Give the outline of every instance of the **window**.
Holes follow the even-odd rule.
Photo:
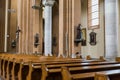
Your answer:
[[[90,29],[94,29],[99,27],[99,0],[88,0],[88,28]]]

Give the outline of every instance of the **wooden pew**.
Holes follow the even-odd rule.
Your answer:
[[[28,56],[28,55],[15,55],[15,54],[6,54],[5,58],[2,59],[3,60],[3,64],[2,64],[3,66],[2,66],[2,70],[1,71],[2,71],[3,75],[1,75],[6,78],[6,80],[9,80],[10,75],[12,75],[12,80],[15,79],[15,72],[16,70],[15,70],[15,66],[18,65],[18,63],[21,63],[21,59],[23,59],[23,57],[28,57],[24,61],[25,64],[28,63],[30,61],[33,60],[33,62],[43,62],[44,59],[43,58],[47,58],[47,60],[45,60],[44,62],[47,62],[47,61],[50,62],[49,60],[49,58],[46,57],[42,57],[42,59],[40,60],[39,57],[33,56],[33,55]],[[10,57],[8,64],[7,63],[8,67],[5,66],[6,65],[5,62],[7,62],[6,60],[7,60],[7,58],[9,58]],[[9,68],[10,65],[9,64],[12,63],[12,67],[10,71]],[[21,70],[18,71],[18,77],[21,78],[19,77],[20,76],[19,73],[21,72]],[[23,69],[21,68],[21,65],[23,65],[23,64],[21,64],[19,65],[20,66],[20,69]],[[7,72],[7,78],[6,78],[6,72]],[[17,59],[14,58],[17,56]],[[78,60],[75,60],[75,61],[78,61]],[[8,75],[9,73],[10,75]],[[12,57],[11,57],[12,56]],[[51,59],[51,58],[50,58]],[[52,61],[53,61],[53,60]],[[57,62],[57,61],[56,61]]]
[[[29,65],[29,71],[28,74],[26,78],[26,80],[33,80],[31,79],[32,77],[31,76],[33,71],[34,73],[34,70],[38,70],[36,69],[41,70],[39,74],[43,73],[41,74],[43,75],[41,76],[45,76],[44,71],[45,73],[44,69],[45,68],[40,66],[43,64],[43,63],[47,65],[49,65],[49,67],[54,68],[55,68],[55,66],[60,68],[63,64],[64,65],[69,64],[67,65],[72,64],[76,64],[72,66],[74,66],[79,63],[80,63],[80,61],[78,62],[79,61],[75,62],[77,61],[72,62],[74,61],[69,61],[67,62],[66,60],[62,61],[59,61],[59,62],[55,60],[56,61],[48,61],[38,62],[40,63],[36,62],[38,63],[34,62],[30,62]],[[26,66],[27,65],[29,64],[27,64],[23,62],[22,67]],[[90,62],[92,61],[87,61]],[[84,60],[84,62],[85,62],[85,61]],[[94,61],[93,60],[93,62],[94,62]],[[36,66],[35,67],[35,65],[36,65]],[[59,65],[59,66],[58,67],[58,65]],[[21,70],[20,69],[20,71],[21,71]],[[19,74],[19,76],[20,76],[20,75]],[[44,77],[42,77],[42,78],[43,78]]]
[[[76,59],[64,58],[66,59],[62,58],[50,57],[30,55],[18,55],[6,54],[8,55],[3,55],[6,56],[6,60],[9,57],[10,58],[8,63],[7,69],[3,69],[3,73],[5,73],[7,70],[7,76],[11,76],[9,74],[13,75],[12,76],[12,80],[16,79],[17,78],[18,80],[22,80],[21,78],[23,77],[22,73],[24,69],[25,71],[26,67],[29,68],[28,73],[26,73],[27,75],[25,76],[26,80],[31,80],[31,75],[33,71],[37,69],[41,70],[39,74],[41,74],[42,73],[42,79],[43,79],[47,78],[44,76],[46,75],[41,72],[45,72],[46,70],[46,73],[57,73],[57,70],[60,74],[61,69],[60,69],[62,66],[73,67],[87,66],[87,64],[78,65],[78,64],[83,63],[91,63],[91,65],[99,65],[96,63],[97,64],[93,63],[95,64],[92,63],[95,62],[104,62],[100,60],[86,60]],[[9,64],[12,63],[12,67],[10,70],[9,66],[10,66]],[[19,65],[19,69],[16,70],[16,69],[15,65],[16,66]],[[11,78],[7,77],[6,80],[8,80]],[[7,67],[2,66],[5,68]],[[25,59],[22,58],[25,57]],[[4,58],[3,61],[5,60]],[[103,63],[106,64],[108,63]],[[110,63],[113,64],[115,63]],[[17,56],[17,59],[16,57]],[[48,70],[50,71],[47,71]]]
[[[116,57],[115,60],[119,62],[120,62],[120,57]]]
[[[65,64],[71,63],[72,64],[72,63],[80,63],[80,61],[79,62],[76,62],[76,60],[75,61],[71,61],[69,62],[69,59],[68,59],[68,62],[65,59],[64,62],[62,60],[59,63],[58,60],[57,61],[55,60],[55,61],[47,61],[45,60],[45,61],[43,61],[41,63],[39,62],[39,64],[46,63],[46,64],[50,64],[51,65],[51,64],[54,64],[57,65],[57,64],[63,64],[64,63]],[[20,79],[22,75],[19,74],[22,73],[21,69],[24,67],[24,65],[26,66],[26,65],[29,65],[26,62],[25,63],[23,62],[23,64],[21,64],[22,65],[22,68],[19,69],[19,71],[18,71],[18,79]],[[32,80],[30,78],[31,73],[33,72],[33,67],[32,68],[29,66],[29,71],[26,80]],[[35,64],[38,64],[38,63],[34,63],[38,61],[32,62],[31,67],[33,65],[33,63]],[[89,61],[88,62],[96,62],[96,61],[92,61],[92,60]],[[86,61],[83,61],[83,62],[86,62]],[[12,72],[15,71],[12,69],[13,71]],[[39,67],[38,69],[40,69]],[[23,61],[24,61],[24,60]],[[78,60],[77,61],[78,61]],[[53,65],[52,66],[53,66]],[[36,69],[36,68],[35,68]],[[14,75],[13,76],[14,76]]]
[[[81,79],[86,80],[119,80],[120,78],[120,69],[112,70],[101,71],[95,72],[90,72],[75,74],[71,74],[68,69],[67,67],[62,67],[62,76],[63,74],[62,80],[67,80],[65,79],[70,80],[83,80]]]
[[[5,78],[5,80],[9,80],[9,78],[12,74],[12,80],[14,79],[14,71],[15,73],[14,69],[16,64],[15,57],[24,58],[22,57],[27,57],[28,55],[24,55],[26,56],[22,55],[10,54],[6,54],[2,55],[2,56],[0,60],[2,61],[1,64],[2,65],[0,69],[2,70],[0,70],[1,72],[1,76]],[[9,71],[9,67],[10,65],[8,64],[12,63],[11,69]],[[29,58],[32,57],[33,57],[35,56],[29,55]],[[8,76],[8,74],[9,74],[9,75]]]
[[[57,64],[70,63],[68,62],[73,63],[77,63],[75,62],[80,63],[80,59],[79,61],[79,59],[57,59],[52,57],[49,59],[48,56],[46,60],[45,61],[43,57],[41,60],[37,60],[33,59],[33,61],[31,62],[35,64],[37,62],[42,64],[42,63],[55,64],[56,63]],[[90,62],[99,62],[101,60],[85,60],[85,61],[81,61],[82,62],[88,62],[86,61]],[[30,80],[29,74],[31,74],[32,70],[29,66],[29,70],[30,69],[28,73],[27,80]],[[30,60],[23,60],[24,62],[22,63],[25,63],[21,65],[23,65],[22,68],[25,64],[26,67],[26,65],[28,62],[28,61],[32,60],[32,58],[30,58]],[[12,70],[13,74],[15,70],[13,68]],[[21,70],[19,70],[19,73],[21,73]],[[18,63],[19,63],[19,61],[15,61]],[[16,75],[11,75],[14,76]],[[20,76],[22,75],[17,75]],[[52,58],[52,60],[50,59]],[[21,62],[20,61],[20,63],[21,63]],[[14,80],[14,77],[13,78]],[[19,76],[19,78],[20,78],[20,77]]]
[[[90,66],[89,67],[86,67],[84,66],[84,68],[80,68],[80,67],[79,68],[66,68],[66,67],[64,67],[62,69],[63,80],[65,80],[67,78],[66,76],[69,76],[69,78],[67,79],[72,80],[72,79],[78,79],[79,77],[81,80],[82,78],[93,78],[94,74],[97,71],[98,72],[98,71],[104,71],[104,70],[115,70],[115,69],[120,69],[120,66],[119,66],[120,64],[112,64],[112,65],[99,65],[99,66],[92,66],[90,67]],[[79,74],[77,73],[77,74],[73,74],[74,75],[70,74],[70,72],[71,72],[75,70],[75,71],[79,71]],[[87,70],[87,71],[85,71],[83,72],[83,70]],[[89,80],[89,79],[86,79],[86,80]],[[102,79],[99,79],[99,80],[102,80]],[[90,70],[89,72],[88,70]],[[68,70],[68,69],[70,69]],[[71,71],[69,72],[69,71]],[[92,73],[91,73],[92,72]],[[91,80],[91,79],[90,79]],[[103,80],[104,80],[104,79]]]
[[[116,70],[112,70],[100,72],[97,72],[95,75],[95,80],[120,80],[120,69]]]
[[[81,71],[83,72],[82,70],[87,70],[87,68],[86,69],[84,69],[85,67],[92,67],[92,66],[96,66],[94,67],[95,70],[95,67],[97,67],[98,69],[103,69],[98,66],[104,65],[104,67],[103,68],[105,68],[105,65],[109,65],[109,64],[112,65],[112,64],[119,64],[120,65],[119,63],[116,63],[116,62],[92,62],[92,63],[79,63],[79,64],[57,64],[56,66],[55,64],[48,65],[48,64],[45,65],[46,64],[42,65],[42,67],[40,65],[38,66],[38,65],[34,65],[34,64],[32,64],[33,69],[42,68],[42,73],[44,76],[41,77],[45,77],[42,80],[45,80],[47,78],[46,75],[48,76],[49,73],[60,73],[61,72],[61,69],[60,69],[63,66],[69,67],[71,69],[71,71],[74,71],[74,70],[77,71],[80,70],[81,67]],[[92,68],[89,68],[90,71],[91,69],[93,70]],[[97,65],[99,65],[97,66]],[[114,66],[114,67],[116,67]],[[78,68],[76,69],[76,68]],[[110,67],[110,66],[109,66]],[[45,74],[46,74],[46,75]]]

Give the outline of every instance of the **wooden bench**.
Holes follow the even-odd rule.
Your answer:
[[[2,76],[6,78],[6,80],[7,80],[11,79],[9,78],[12,77],[12,80],[16,78],[20,79],[22,78],[21,75],[22,77],[21,73],[24,66],[26,66],[24,67],[29,66],[29,62],[31,62],[31,59],[32,61],[33,59],[32,64],[34,63],[35,64],[41,63],[40,64],[44,63],[49,64],[64,64],[62,63],[66,64],[71,63],[71,64],[73,63],[88,62],[98,62],[101,60],[87,60],[75,59],[71,59],[67,58],[69,59],[65,58],[67,59],[62,59],[50,57],[49,58],[47,57],[37,57],[36,59],[36,56],[30,55],[29,56],[27,55],[21,54],[23,55],[8,54],[3,54],[3,58],[2,62],[3,61],[1,65],[4,65],[1,67],[2,71],[1,69],[2,73]],[[23,61],[23,57],[26,57],[25,61],[24,59]],[[28,72],[28,76],[29,74],[31,70]],[[17,56],[17,59],[14,58]],[[29,78],[29,77],[30,76],[26,77]],[[31,67],[28,67],[28,69],[29,68]]]
[[[26,80],[34,80],[30,78],[33,78],[31,77],[33,72],[35,71],[33,70],[39,70],[40,72],[39,74],[41,74],[41,76],[44,76],[44,73],[41,72],[44,72],[45,72],[44,69],[46,67],[42,66],[44,67],[41,67],[42,64],[48,65],[50,67],[48,68],[53,68],[57,67],[61,68],[61,66],[65,65],[69,65],[76,66],[78,64],[86,62],[85,63],[87,64],[83,64],[86,65],[88,64],[86,63],[87,61],[90,62],[97,62],[97,61],[91,61],[93,60],[88,61],[90,60],[80,61],[78,61],[74,60],[76,61],[72,60],[72,61],[69,59],[65,59],[67,60],[63,59],[62,60],[60,59],[58,60],[47,61],[37,62],[32,62],[32,61],[29,63],[23,62],[22,67],[22,68],[28,65],[29,67],[28,76],[27,74]],[[100,62],[99,60],[98,63],[99,62]],[[58,63],[58,61],[59,61],[59,62]],[[58,67],[58,65],[59,65],[59,66]],[[20,69],[20,71],[21,71],[21,70]]]
[[[87,70],[86,72],[88,72],[90,69],[90,71],[95,69],[96,68],[94,67],[94,69],[90,68],[88,70],[87,69],[87,68],[84,67],[88,67],[96,66],[99,70],[102,69],[104,68],[102,66],[102,68],[98,67],[104,65],[104,67],[105,69],[105,65],[119,64],[120,65],[118,62],[93,62],[91,63],[81,63],[77,64],[79,63],[75,64],[56,64],[58,65],[52,64],[51,65],[45,64],[47,65],[43,64],[45,65],[42,64],[42,66],[40,65],[32,64],[32,68],[30,69],[38,69],[42,68],[42,80],[46,80],[46,78],[50,75],[48,74],[54,73],[52,74],[61,73],[61,67],[64,66],[69,67],[71,71],[77,72],[76,71],[80,70],[80,67],[82,72],[84,71],[84,73],[86,69]],[[111,68],[110,65],[109,67]]]
[[[112,70],[114,70],[114,71],[118,69],[119,70],[120,70],[120,64],[111,64],[113,65],[109,64],[111,65],[106,65],[92,66],[86,66],[88,67],[84,66],[83,68],[80,67],[76,68],[78,67],[74,68],[76,67],[72,68],[62,67],[62,74],[63,80],[68,79],[68,80],[77,79],[78,80],[79,79],[83,79],[84,77],[84,80],[92,80],[93,79],[94,80],[93,77],[94,76],[96,72],[100,72],[100,71],[104,72],[104,71],[110,70],[110,71],[108,71],[108,73],[106,72],[108,74]],[[72,73],[74,72],[72,71],[78,71],[76,72]],[[117,72],[120,74],[119,71]],[[101,80],[103,79],[98,79]]]
[[[120,69],[116,70],[113,70],[101,72],[97,72],[95,75],[95,80],[120,80]]]
[[[71,74],[68,69],[67,67],[62,67],[62,76],[63,74],[62,80],[67,80],[65,79],[70,80],[111,80],[112,77],[112,80],[119,80],[120,78],[120,69],[112,70],[100,71],[94,72],[90,72],[75,74]]]
[[[16,66],[16,62],[17,60],[15,59],[15,57],[20,58],[18,59],[20,63],[21,62],[21,58],[23,58],[23,57],[27,57],[27,58],[32,59],[33,58],[34,59],[35,58],[36,59],[36,56],[33,55],[29,55],[29,56],[28,55],[15,55],[15,54],[5,54],[0,58],[0,62],[2,66],[0,66],[1,68],[0,68],[1,70],[0,71],[1,71],[1,74],[0,75],[6,79],[6,80],[9,80],[9,77],[12,76],[12,80],[14,79],[15,77],[14,78],[15,66]],[[39,58],[38,56],[37,58]],[[18,64],[17,64],[18,65]],[[18,67],[19,67],[19,66]],[[17,68],[17,67],[16,68]]]
[[[58,62],[59,60],[56,61],[56,58],[50,57],[49,58],[47,57],[43,57],[31,55],[27,56],[29,55],[22,55],[8,54],[3,54],[1,57],[1,61],[0,59],[1,65],[2,65],[0,69],[2,70],[0,70],[1,72],[1,77],[2,75],[5,79],[6,77],[6,80],[9,80],[9,77],[12,76],[12,80],[15,79],[16,69],[14,68],[17,68],[18,73],[18,78],[19,76],[19,72],[20,74],[23,66],[22,65],[24,65],[25,64],[26,66],[26,62],[28,64],[32,59],[32,62],[38,62],[36,63],[40,62],[38,63],[43,62],[53,62],[53,61],[56,62],[54,61]],[[75,60],[71,59],[71,63],[73,60],[73,62],[77,61],[81,61],[77,59],[76,60],[74,59]],[[24,61],[23,58],[24,56],[25,58],[25,59]],[[23,64],[23,60],[24,62],[24,64]],[[18,69],[17,67],[18,67],[20,68]],[[60,61],[61,62],[64,60]],[[17,59],[16,57],[17,55]],[[50,59],[52,58],[52,60]],[[69,58],[68,60],[70,60]],[[18,66],[16,65],[20,65]]]
[[[70,67],[72,69],[73,66],[74,68],[79,67],[89,66],[98,65],[103,65],[114,64],[118,64],[118,62],[107,62],[101,63],[99,63],[104,61],[102,60],[90,60],[92,59],[88,60],[77,59],[63,58],[51,57],[39,56],[31,55],[27,55],[21,54],[23,55],[8,54],[4,55],[4,53],[1,59],[2,60],[1,64],[4,66],[1,66],[2,76],[5,77],[6,80],[11,80],[9,79],[16,80],[14,79],[21,80],[35,80],[31,78],[33,77],[31,77],[34,72],[37,72],[40,77],[40,75],[43,77],[39,79],[45,80],[47,80],[45,79],[49,76],[48,74],[51,73],[61,73],[61,67],[63,66]],[[26,57],[25,58],[25,59],[22,58]],[[17,55],[17,59],[16,57]],[[47,73],[47,76],[46,75]]]
[[[26,57],[28,57],[28,55],[22,55],[8,54],[3,54],[3,56],[1,56],[0,61],[0,62],[2,66],[0,66],[1,71],[0,69],[1,75],[2,76],[5,78],[6,78],[6,74],[7,72],[7,77],[8,79],[6,80],[9,80],[9,78],[8,74],[12,75],[14,75],[14,71],[15,65],[17,60],[15,60],[15,57],[18,57],[19,59],[19,63],[21,60],[20,58]],[[29,60],[30,59],[33,58],[34,56],[33,55],[29,55]],[[10,68],[9,70],[9,65],[10,66],[13,66],[11,67]],[[13,76],[11,77],[15,78]],[[14,56],[14,57],[13,58],[13,56]],[[36,59],[36,56],[35,57]],[[31,57],[31,58],[30,58],[30,57]]]

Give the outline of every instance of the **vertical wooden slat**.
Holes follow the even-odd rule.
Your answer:
[[[21,7],[22,3],[21,5],[22,1],[23,0],[18,0],[17,4],[18,6],[17,5],[18,12],[17,16],[18,26],[20,29],[21,30],[21,9],[22,5]],[[21,53],[21,43],[20,45],[21,41],[21,32],[19,34],[18,47],[18,53]]]
[[[21,18],[22,22],[22,27],[21,25],[22,29],[22,34],[21,32],[22,38],[22,44],[21,42],[22,46],[22,53],[24,53],[24,43],[23,45],[24,41],[24,7],[25,5],[24,0],[22,0],[22,5],[23,3],[22,7],[23,5],[22,10],[22,20]]]
[[[71,56],[69,54],[69,29],[68,31],[69,27],[69,2],[68,4],[69,0],[66,0],[66,20],[65,18],[66,22],[66,32],[65,30],[66,34],[65,32],[67,39],[66,46],[68,46],[67,49],[66,53],[67,57]]]
[[[40,24],[39,22],[40,20],[39,16],[40,18],[39,14],[39,10],[35,9],[33,9],[33,39],[32,37],[33,41],[33,45],[34,44],[35,38],[34,38],[36,34],[39,34],[39,37],[40,37],[40,30],[39,32]],[[39,46],[36,48],[34,45],[33,48],[33,53],[36,52],[38,52]],[[41,2],[38,0],[36,0],[36,5],[41,5],[39,3]],[[39,39],[40,39],[40,38],[39,38]]]
[[[64,1],[65,0],[59,0],[59,55],[63,55],[63,43],[64,43],[63,39],[63,35],[64,21],[64,3],[63,5]]]
[[[30,36],[30,44],[29,42],[30,48],[29,46],[30,50],[29,48],[31,54],[33,51],[33,9],[31,8],[30,11],[30,34],[29,32]],[[33,0],[29,1],[31,2],[30,5],[32,7],[33,3]]]
[[[42,8],[40,13],[39,10],[33,9],[32,10],[32,5],[34,4],[33,0],[23,0],[19,1],[21,0],[17,1],[22,3],[20,4],[21,3],[17,3],[19,4],[18,8],[20,13],[18,13],[19,17],[18,15],[18,24],[21,30],[21,32],[19,38],[19,53],[24,53],[31,54],[36,51],[38,52],[41,51],[42,53],[42,34],[43,36],[42,32],[43,34],[42,25]],[[34,47],[34,36],[36,33],[40,34],[40,39],[39,43],[41,44],[41,50],[39,50],[40,48],[40,46],[37,48]],[[37,0],[36,4],[37,3],[38,4],[40,3],[39,0]]]
[[[23,25],[24,29],[24,52],[26,55],[26,32],[27,34],[26,27],[26,17],[27,19],[26,15],[26,12],[27,8],[26,10],[27,3],[26,5],[27,0],[24,0],[24,27]]]
[[[27,0],[27,15],[25,16],[27,16],[26,29],[26,43],[25,41],[26,45],[26,53],[30,52],[28,51],[29,41],[29,34],[28,36],[29,32],[30,18],[30,2],[31,1]]]
[[[39,29],[40,33],[39,31],[40,35],[40,43],[38,53],[39,51],[42,55],[43,45],[43,35],[44,37],[43,32],[43,19],[42,15],[43,17],[42,10],[43,9],[40,9],[39,14],[40,15],[39,18],[40,19],[39,23],[40,23],[39,27],[41,27]]]
[[[72,50],[71,44],[73,43],[71,41],[72,37],[71,35],[72,31],[71,33],[72,26],[71,28],[72,24],[71,26],[72,22],[71,23],[72,17],[71,19],[72,15],[71,16],[72,11],[71,13],[72,9],[71,11],[72,7],[71,2],[72,4],[71,0],[68,0],[68,5],[69,3],[68,8],[69,12],[68,13],[68,18],[69,16],[68,21],[69,26],[68,29],[69,34],[68,32],[69,38],[69,56],[73,55],[72,54],[71,50]]]

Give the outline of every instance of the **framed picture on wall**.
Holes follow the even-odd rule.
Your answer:
[[[82,41],[81,45],[84,46],[86,46],[87,37],[86,34],[86,28],[82,28]]]

